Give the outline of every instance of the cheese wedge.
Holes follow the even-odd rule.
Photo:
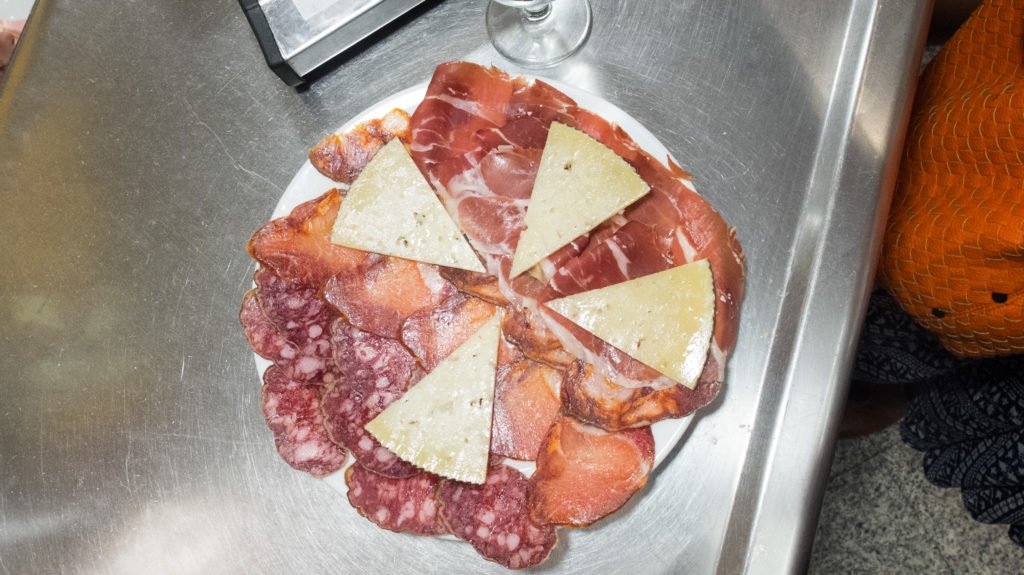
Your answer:
[[[403,459],[425,470],[450,479],[478,484],[484,483],[486,479],[492,424],[493,399],[501,317],[500,312],[403,396],[366,425],[365,429],[386,447]]]
[[[340,208],[331,233],[331,241],[339,245],[428,263],[480,272],[485,272],[482,264],[409,155],[404,146],[398,139],[394,139],[380,149],[351,186]]]
[[[629,164],[610,149],[585,133],[559,123],[552,123],[550,128],[525,218],[526,227],[521,236],[514,255],[511,273],[514,277],[529,269],[547,256],[627,207],[649,191],[649,187]]]
[[[703,370],[713,330],[715,307],[715,297],[712,275],[708,260],[700,260],[685,265],[606,287],[547,302],[548,307],[616,348],[689,388],[694,388]]]

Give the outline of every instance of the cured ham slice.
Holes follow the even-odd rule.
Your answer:
[[[537,469],[529,481],[529,504],[533,520],[540,524],[583,526],[591,524],[617,510],[645,485],[654,463],[654,439],[649,427],[611,433],[582,423],[570,417],[562,416],[553,426],[537,459]]]
[[[407,318],[417,313],[434,308],[457,290],[441,276],[436,266],[385,256],[374,256],[355,273],[337,275],[327,280],[323,290],[323,297],[358,328],[383,337],[397,338],[402,324]]]
[[[397,341],[373,335],[354,327],[339,319],[333,325],[330,338],[334,359],[339,371],[339,379],[325,391],[322,401],[322,408],[328,433],[335,442],[348,448],[356,459],[365,469],[390,477],[407,477],[419,472],[413,465],[400,459],[376,440],[363,426],[405,393],[410,384],[422,375],[412,355]]]
[[[308,154],[311,164],[324,176],[343,184],[351,184],[380,148],[394,137],[408,141],[409,117],[403,110],[395,109],[379,119],[375,119],[364,123],[343,134],[334,134],[327,136],[311,149]]]
[[[474,64],[454,62],[438,67],[425,99],[413,115],[410,127],[413,158],[431,180],[452,215],[498,280],[485,288],[500,291],[511,307],[502,330],[530,359],[561,368],[579,357],[599,368],[617,386],[630,388],[630,405],[615,410],[649,414],[650,421],[628,418],[634,426],[673,416],[674,409],[651,392],[674,388],[676,383],[541,307],[545,300],[634,278],[702,258],[710,260],[716,290],[715,347],[719,366],[735,343],[743,279],[742,254],[734,234],[714,209],[689,186],[689,176],[671,162],[666,168],[641,149],[621,128],[577,106],[570,98],[540,81],[532,84]],[[628,161],[652,190],[621,215],[608,221],[540,262],[539,277],[549,285],[545,293],[523,293],[521,282],[508,279],[509,261],[522,230],[527,196],[524,188],[506,185],[502,182],[532,178],[536,171],[529,154],[543,146],[550,123],[555,119],[589,134]],[[610,407],[622,394],[606,390],[600,400]],[[459,288],[483,295],[478,284]],[[717,391],[720,384],[703,388]],[[488,294],[488,301],[501,302]]]
[[[388,478],[367,470],[357,463],[346,470],[345,475],[349,502],[361,515],[379,526],[392,531],[424,535],[439,535],[449,532],[441,520],[435,497],[439,484],[439,477],[421,472],[406,478]]]
[[[493,274],[507,266],[522,230],[526,204],[538,166],[540,153],[552,119],[574,102],[545,84],[530,84],[519,78],[513,79],[498,70],[462,62],[441,64],[436,70],[424,100],[413,115],[410,126],[413,158],[434,183],[443,202]]]
[[[476,485],[452,481],[442,481],[437,498],[441,505],[441,516],[453,535],[470,542],[480,555],[511,569],[518,569],[536,566],[546,559],[557,542],[557,534],[552,526],[539,526],[531,521],[527,504],[527,480],[519,471],[504,465],[490,467],[485,485]]]
[[[607,237],[600,240],[592,239],[585,251],[560,267],[551,279],[548,287],[559,297],[597,289],[673,268],[673,262],[661,250],[655,230],[649,226],[635,221],[629,221]]]
[[[648,387],[631,388],[617,385],[595,370],[592,365],[577,360],[566,372],[561,384],[561,400],[566,412],[582,420],[607,430],[619,430],[644,426],[668,418],[685,416],[710,403],[718,394],[722,386],[722,373],[719,363],[713,357],[705,366],[702,376],[693,390],[680,385],[659,389]]]
[[[482,300],[456,292],[436,308],[418,313],[408,318],[403,325],[401,332],[401,340],[414,354],[425,371],[429,372],[477,331],[498,311],[496,307]]]
[[[252,347],[261,357],[270,360],[292,380],[303,382],[329,383],[334,376],[330,364],[330,352],[329,333],[331,322],[338,316],[318,297],[315,289],[283,280],[267,270],[261,268],[253,275],[257,287],[246,294],[240,316],[244,331]]]
[[[498,367],[496,376],[491,453],[520,460],[534,460],[549,429],[556,418],[561,407],[559,395],[559,385],[562,375],[560,371],[528,359],[515,347],[502,340],[499,350]]]
[[[340,469],[346,460],[346,451],[340,446],[332,442],[326,432],[320,410],[321,385],[298,382],[290,379],[282,368],[270,367],[265,373],[262,394],[263,411],[267,424],[274,434],[277,451],[284,460],[295,469],[307,472],[316,477],[323,477]]]
[[[247,246],[252,257],[281,278],[320,288],[331,276],[353,273],[370,257],[369,253],[334,245],[328,239],[342,199],[342,192],[336,189],[327,192],[318,198],[299,205],[287,216],[271,221],[255,232]]]
[[[738,328],[739,308],[743,292],[743,253],[733,229],[729,227],[719,213],[689,185],[689,175],[671,161],[665,166],[640,148],[621,128],[586,110],[577,109],[573,111],[573,126],[589,134],[611,148],[632,165],[651,188],[651,193],[626,210],[624,215],[629,220],[647,224],[656,230],[663,252],[670,253],[674,266],[702,259],[708,259],[712,269],[717,297],[715,339],[720,349],[727,353],[734,347]]]

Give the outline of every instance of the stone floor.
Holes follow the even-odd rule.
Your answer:
[[[840,441],[837,446],[815,539],[809,571],[813,575],[856,574],[979,574],[1024,574],[1024,550],[1009,541],[1006,526],[986,525],[973,521],[963,507],[957,490],[936,488],[926,480],[921,467],[922,455],[900,441],[898,425],[871,436]]]

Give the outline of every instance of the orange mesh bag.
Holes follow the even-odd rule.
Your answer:
[[[907,311],[921,324],[938,335],[945,347],[960,357],[983,357],[1024,352],[1024,81],[1024,0],[991,0],[984,3],[946,45],[924,73],[917,94],[880,263],[881,281]]]

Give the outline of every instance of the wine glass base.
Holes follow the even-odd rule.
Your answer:
[[[525,9],[510,7],[495,1],[489,3],[486,16],[486,25],[492,44],[501,55],[513,62],[527,68],[546,68],[554,66],[580,50],[589,37],[592,19],[591,8],[588,0],[556,0],[546,6],[547,13],[538,18],[532,17]]]

